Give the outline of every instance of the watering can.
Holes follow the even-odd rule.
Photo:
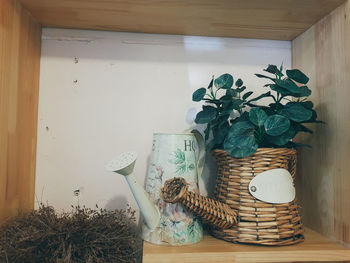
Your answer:
[[[153,141],[152,152],[147,175],[145,189],[138,183],[133,172],[135,163],[137,156],[135,152],[127,152],[122,154],[115,158],[107,164],[106,169],[124,176],[139,207],[144,219],[142,230],[142,236],[144,240],[156,244],[177,246],[197,243],[201,240],[203,233],[201,221],[195,216],[184,208],[179,203],[173,204],[165,202],[161,197],[161,190],[166,180],[176,177],[183,177],[189,185],[189,191],[199,192],[198,181],[203,169],[205,157],[205,143],[201,134],[197,130],[186,133],[174,134],[157,133],[153,134]]]

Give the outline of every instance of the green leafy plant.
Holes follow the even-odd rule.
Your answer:
[[[301,146],[308,146],[293,142],[292,139],[300,132],[313,133],[305,124],[310,123],[321,123],[322,121],[317,120],[317,114],[311,101],[306,98],[311,95],[311,91],[306,85],[310,79],[304,73],[297,69],[286,70],[284,75],[282,65],[279,69],[276,65],[269,65],[264,71],[270,75],[254,74],[258,77],[270,80],[264,87],[270,90],[254,98],[252,90],[247,92],[242,80],[238,79],[234,82],[232,75],[226,73],[217,78],[212,78],[207,88],[201,88],[195,91],[192,96],[194,102],[204,101],[203,109],[196,116],[195,122],[198,124],[206,124],[205,135],[206,140],[210,149],[225,149],[232,157],[244,157],[255,153],[258,148],[263,147],[286,147],[291,148]],[[257,105],[264,98],[269,98],[273,101],[267,105]]]

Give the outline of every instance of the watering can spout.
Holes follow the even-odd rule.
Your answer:
[[[137,203],[147,225],[149,229],[153,230],[159,225],[160,219],[160,214],[159,210],[155,204],[151,202],[148,195],[145,191],[143,187],[137,182],[134,172],[133,173],[137,155],[135,152],[127,152],[118,156],[109,162],[106,166],[106,170],[114,172],[120,174],[124,176]]]

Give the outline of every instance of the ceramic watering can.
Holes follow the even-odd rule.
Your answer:
[[[174,134],[154,133],[153,138],[152,156],[150,160],[145,189],[137,183],[133,171],[136,159],[136,153],[132,152],[128,152],[121,155],[109,162],[106,167],[107,170],[112,171],[124,175],[136,200],[144,219],[142,234],[143,239],[152,243],[177,246],[197,243],[201,240],[203,233],[202,226],[200,220],[191,213],[184,209],[181,204],[175,204],[167,203],[162,200],[160,191],[166,180],[176,177],[183,177],[189,184],[189,190],[198,192],[198,180],[201,175],[203,169],[205,157],[205,143],[203,138],[199,132],[195,130],[188,133]],[[197,148],[195,143],[197,140]]]

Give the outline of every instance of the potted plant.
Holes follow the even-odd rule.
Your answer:
[[[271,81],[264,86],[271,90],[254,98],[252,91],[245,92],[246,88],[243,84],[243,80],[239,79],[235,82],[231,74],[224,74],[217,78],[212,78],[207,89],[201,88],[195,91],[192,96],[193,101],[204,101],[203,110],[198,113],[195,120],[196,124],[207,124],[205,131],[205,137],[207,141],[211,139],[209,146],[212,149],[224,149],[227,153],[233,157],[246,157],[256,152],[258,148],[272,147],[273,148],[280,147],[294,148],[300,146],[307,146],[291,141],[300,132],[305,132],[312,133],[312,130],[305,126],[306,123],[319,122],[316,112],[313,108],[313,103],[306,98],[311,95],[311,91],[306,85],[310,79],[298,69],[286,70],[286,78],[282,72],[282,65],[279,70],[275,65],[269,65],[264,71],[273,75],[269,76],[258,74],[254,74],[260,78],[265,78]],[[262,99],[267,97],[271,98],[272,102],[268,105],[258,105],[257,103]],[[222,95],[218,98],[218,92]]]
[[[195,123],[200,124],[206,124],[205,137],[209,148],[217,161],[218,167],[218,175],[214,195],[217,199],[230,205],[232,209],[238,210],[239,222],[236,226],[228,230],[213,229],[212,233],[216,236],[230,241],[237,242],[270,245],[284,245],[297,243],[303,240],[303,230],[296,200],[282,204],[267,203],[259,200],[253,196],[248,188],[250,181],[257,175],[265,171],[277,168],[288,169],[294,180],[296,169],[296,147],[307,145],[297,143],[292,139],[300,132],[313,133],[307,126],[307,123],[319,123],[313,103],[307,99],[312,92],[306,85],[310,79],[298,69],[293,69],[284,71],[282,66],[269,65],[264,71],[268,75],[254,74],[259,78],[264,78],[269,81],[264,87],[270,90],[256,97],[252,91],[247,91],[241,79],[234,80],[231,74],[224,74],[217,78],[212,78],[207,88],[200,88],[193,93],[192,101],[204,101],[203,109],[196,116]],[[261,104],[262,99],[267,102],[267,98],[271,100],[269,104]]]

